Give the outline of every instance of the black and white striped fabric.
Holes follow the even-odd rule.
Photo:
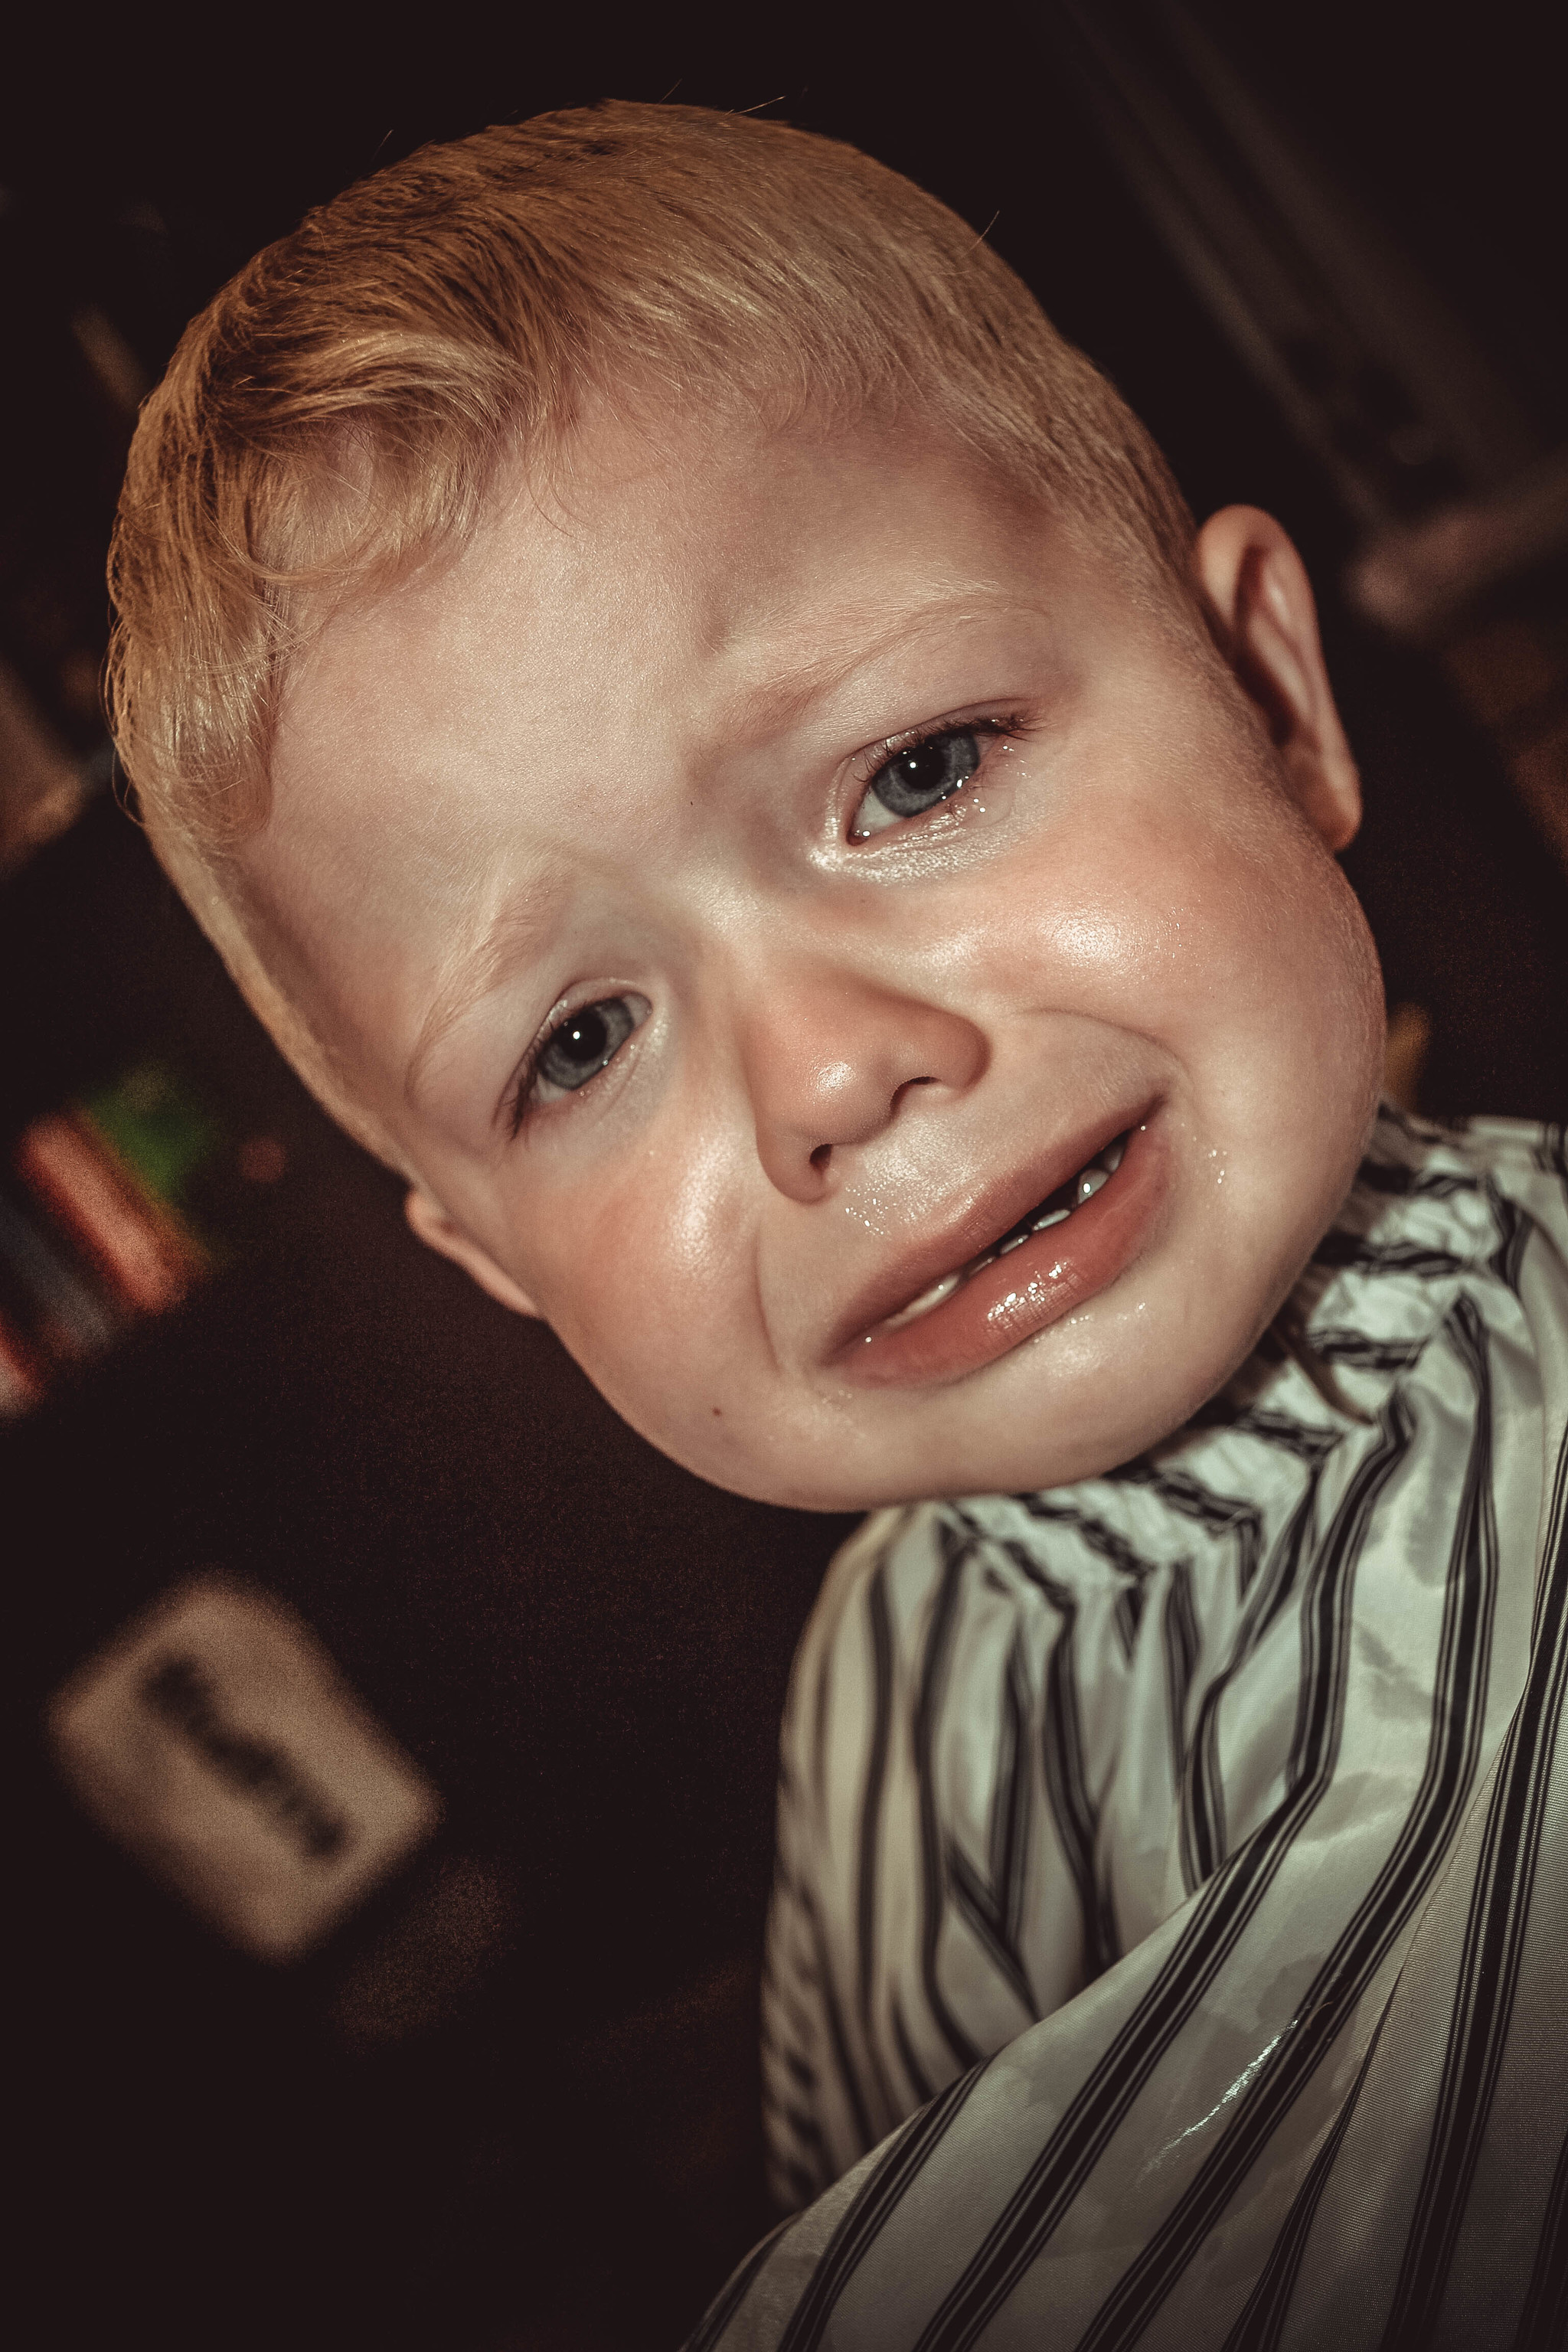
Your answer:
[[[1357,1184],[1275,1330],[1287,1336],[1153,1455],[1068,1490],[921,1505],[874,1516],[836,1560],[797,1657],[788,1707],[763,2032],[768,2123],[778,2195],[799,2210],[735,2273],[690,2346],[936,2352],[1179,2347],[1181,2352],[1387,2352],[1421,2346],[1562,2352],[1568,2331],[1568,1184],[1563,1130],[1495,1120],[1442,1133],[1384,1113]]]

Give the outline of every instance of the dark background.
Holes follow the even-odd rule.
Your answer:
[[[167,2344],[612,2347],[675,2343],[765,2219],[755,2162],[754,1976],[768,1868],[774,1733],[790,1651],[842,1524],[762,1508],[704,1489],[622,1430],[543,1330],[511,1320],[406,1236],[395,1184],[329,1129],[255,1028],[107,792],[0,894],[0,1137],[150,1050],[174,1058],[239,1133],[278,1138],[288,1172],[253,1203],[236,1265],[185,1310],[142,1332],[0,1435],[0,1522],[13,1601],[13,1937],[28,1968],[16,2028],[32,2088],[21,2113],[37,2341],[74,2348],[137,2325]],[[676,9],[563,28],[553,13],[447,7],[416,19],[326,9],[104,18],[63,8],[8,74],[1,118],[0,646],[73,753],[102,767],[91,682],[103,641],[102,553],[128,425],[70,333],[85,305],[109,320],[146,379],[155,379],[184,320],[249,253],[353,178],[431,138],[605,94],[764,109],[863,145],[943,196],[991,238],[1152,423],[1199,511],[1238,498],[1271,507],[1299,538],[1321,587],[1331,663],[1369,787],[1367,828],[1347,860],[1383,948],[1391,999],[1430,1014],[1423,1108],[1563,1115],[1568,881],[1430,656],[1392,647],[1353,619],[1337,588],[1357,531],[1169,261],[1026,13],[847,11],[714,25]],[[278,1972],[228,1954],[96,1835],[57,1789],[34,1727],[47,1692],[142,1601],[197,1567],[219,1565],[289,1598],[444,1793],[438,1844],[306,1964]],[[1568,440],[1558,104],[1542,12],[1492,6],[1452,35],[1426,8],[1342,4],[1263,13],[1216,0],[1200,12],[1239,63],[1353,184],[1507,376],[1548,445]]]

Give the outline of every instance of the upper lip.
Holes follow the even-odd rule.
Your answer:
[[[866,1335],[946,1275],[956,1272],[999,1241],[1027,1211],[1075,1175],[1117,1137],[1150,1116],[1146,1108],[1110,1121],[1103,1115],[977,1193],[942,1224],[861,1286],[852,1296],[833,1327],[826,1352],[830,1359]]]

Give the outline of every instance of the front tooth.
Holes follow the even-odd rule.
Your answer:
[[[1037,1234],[1067,1219],[1072,1213],[1070,1207],[1063,1207],[1048,1212],[1037,1219],[1030,1230]]]
[[[895,1330],[919,1318],[944,1301],[959,1286],[963,1277],[962,1272],[955,1272],[942,1277],[896,1314],[886,1319],[880,1328],[885,1331]]]
[[[1103,1169],[1092,1166],[1082,1172],[1077,1181],[1075,1205],[1082,1205],[1109,1181],[1109,1176]]]

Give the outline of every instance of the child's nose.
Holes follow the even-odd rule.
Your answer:
[[[837,972],[825,971],[781,990],[773,986],[746,1028],[745,1052],[761,1161],[773,1184],[795,1200],[814,1201],[829,1190],[841,1156],[871,1142],[893,1123],[912,1089],[932,1087],[957,1094],[974,1083],[986,1065],[984,1036],[968,1019],[941,1007]]]

